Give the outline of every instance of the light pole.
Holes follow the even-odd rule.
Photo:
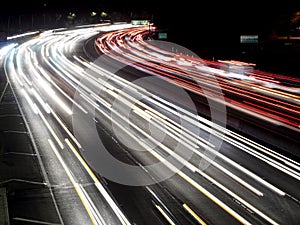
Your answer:
[[[10,15],[8,16],[7,25],[7,34],[9,34],[10,30]]]
[[[22,15],[19,15],[18,21],[19,23],[19,32],[20,34],[22,30],[21,25],[22,27]]]
[[[46,9],[47,5],[45,2],[43,5],[44,9],[43,7],[43,20],[44,26],[43,26],[45,29],[46,25]]]

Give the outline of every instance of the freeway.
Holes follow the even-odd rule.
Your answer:
[[[288,79],[276,74],[267,74],[248,68],[241,73],[239,65],[229,72],[227,62],[213,62],[202,60],[189,53],[179,53],[180,47],[152,40],[147,41],[149,26],[134,26],[127,24],[79,27],[75,29],[61,29],[44,32],[29,40],[12,45],[5,57],[4,68],[33,131],[33,135],[45,160],[52,185],[67,187],[75,191],[72,199],[66,198],[58,204],[64,224],[82,224],[81,215],[90,220],[84,224],[254,224],[297,224],[300,218],[300,194],[299,190],[300,162],[226,127],[226,107],[231,107],[270,123],[280,125],[287,130],[299,131],[299,79]],[[206,99],[211,115],[210,119],[199,114],[199,106],[186,90]],[[63,195],[60,188],[54,195]]]
[[[275,124],[295,128],[299,132],[300,124],[300,120],[299,116],[300,110],[299,104],[300,84],[300,78],[284,76],[279,74],[269,73],[252,68],[253,64],[230,60],[209,61],[187,54],[190,52],[181,50],[180,54],[163,49],[161,45],[165,48],[171,47],[166,43],[161,43],[158,41],[147,41],[147,36],[149,36],[149,27],[142,27],[139,29],[130,29],[111,32],[99,36],[96,43],[99,49],[102,53],[107,54],[111,57],[128,64],[132,64],[138,68],[141,68],[154,75],[163,77],[176,84],[207,98],[220,98],[216,90],[221,87],[224,100],[222,103],[239,110],[242,110],[257,117],[262,118]],[[177,50],[181,46],[174,46]],[[218,79],[217,84],[214,79]]]

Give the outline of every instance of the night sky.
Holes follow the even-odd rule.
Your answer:
[[[190,0],[178,1],[146,0],[132,0],[128,1],[116,0],[70,0],[30,0],[22,1],[5,1],[5,5],[0,8],[1,15],[20,14],[36,12],[43,10],[53,11],[79,9],[103,8],[103,10],[142,11],[146,11],[153,14],[156,22],[166,27],[171,27],[176,24],[183,25],[197,26],[202,27],[210,32],[217,29],[235,31],[233,30],[242,31],[254,32],[271,24],[276,16],[287,11],[293,10],[296,8],[300,9],[300,0],[273,1],[261,0],[253,0],[235,1],[231,0],[223,1],[194,1]]]
[[[226,20],[235,20],[238,18],[241,20],[252,20],[257,23],[256,18],[261,18],[262,14],[269,15],[276,15],[278,12],[293,9],[297,7],[299,8],[300,0],[271,1],[267,0],[253,0],[235,1],[231,0],[223,1],[200,1],[186,0],[182,1],[142,0],[132,0],[128,1],[116,0],[69,0],[30,0],[24,1],[5,1],[5,5],[1,5],[0,12],[3,13],[20,13],[38,11],[46,7],[48,10],[80,8],[87,8],[100,7],[119,10],[140,10],[151,11],[156,14],[162,14],[170,16],[174,18],[187,15],[192,17],[196,16],[206,20],[205,22],[210,23],[219,18],[222,18]]]

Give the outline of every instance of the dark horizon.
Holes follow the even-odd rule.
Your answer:
[[[99,13],[104,12],[111,14],[117,12],[123,15],[119,18],[125,18],[129,23],[130,18],[151,19],[154,25],[168,34],[168,41],[182,45],[201,57],[216,58],[225,56],[229,58],[241,55],[240,35],[258,35],[260,43],[264,43],[273,33],[278,31],[280,25],[280,32],[285,35],[288,31],[287,22],[294,13],[300,10],[300,2],[293,0],[286,0],[284,3],[280,2],[265,2],[254,0],[237,4],[236,1],[203,2],[197,2],[188,0],[183,3],[174,1],[170,3],[156,0],[152,1],[136,1],[104,0],[100,1],[96,0],[72,1],[31,0],[15,3],[11,1],[4,7],[0,9],[1,15],[0,29],[5,30],[8,26],[8,17],[10,17],[9,27],[20,26],[18,16],[36,14],[35,23],[54,26],[54,24],[45,22],[44,14],[49,13],[52,17],[62,13],[66,17],[68,12],[74,12],[88,16],[88,12],[95,11]],[[11,17],[15,17],[13,22]],[[249,60],[252,60],[251,55]]]
[[[189,0],[182,3],[173,1],[169,3],[156,0],[148,1],[128,1],[128,2],[117,0],[86,0],[82,1],[50,0],[29,0],[16,3],[11,1],[6,2],[5,7],[0,8],[1,15],[12,15],[41,12],[42,10],[54,12],[56,11],[73,10],[99,9],[111,11],[146,12],[154,14],[160,17],[171,18],[175,18],[183,16],[188,16],[194,18],[198,18],[205,19],[205,23],[214,23],[219,19],[224,19],[227,21],[233,21],[236,19],[240,19],[236,23],[244,22],[251,23],[258,25],[261,19],[271,18],[277,15],[300,9],[300,5],[299,1],[291,0],[284,1],[284,3],[278,2],[264,2],[256,0],[249,1],[242,4],[237,4],[236,1],[202,2],[204,3]]]
[[[261,1],[255,0],[243,3],[242,5],[232,1],[207,2],[203,3],[189,0],[183,3],[175,2],[169,3],[156,0],[152,1],[136,1],[104,0],[100,1],[96,0],[72,1],[43,0],[31,0],[16,3],[12,1],[8,2],[5,6],[0,9],[1,17],[41,13],[59,13],[91,11],[102,11],[111,13],[115,11],[125,13],[146,14],[151,15],[154,23],[164,29],[174,29],[179,26],[189,28],[197,28],[207,30],[206,35],[210,35],[214,36],[216,33],[225,32],[229,35],[232,33],[246,33],[269,32],[272,27],[281,17],[290,15],[293,12],[300,10],[300,3],[294,0],[287,0],[283,4],[279,2],[265,3]]]

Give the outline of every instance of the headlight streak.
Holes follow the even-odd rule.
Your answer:
[[[288,167],[277,161],[269,157],[268,157],[257,151],[256,151],[242,143],[228,137],[225,136],[221,138],[223,138],[229,143],[235,146],[253,156],[256,157],[277,169],[293,177],[298,180],[300,180],[300,176],[299,172],[294,171],[293,169]],[[275,157],[279,159],[281,161],[299,171],[299,166],[296,165],[299,163],[291,163],[290,160],[286,160],[281,156],[280,155],[280,159],[276,153]],[[261,151],[265,152],[265,150],[260,147],[249,142],[247,144],[260,150]],[[244,142],[248,142],[245,139]],[[268,151],[267,154],[271,154]]]
[[[9,44],[0,48],[0,60],[2,60],[2,58],[3,58],[13,49],[19,44],[16,43],[13,43]]]
[[[29,96],[26,90],[24,88],[22,89],[21,90],[21,91],[23,95],[27,101],[29,105],[35,114],[38,114],[38,110],[37,106],[32,100]]]
[[[232,143],[223,133],[224,128],[222,128],[221,132],[218,132],[213,129],[215,129],[221,127],[216,124],[214,124],[207,120],[202,117],[194,118],[194,115],[185,110],[182,112],[184,113],[190,117],[186,117],[187,120],[191,121],[191,124],[199,124],[200,128],[207,131],[207,132],[212,134],[223,139],[223,140],[227,141],[232,144]],[[267,182],[251,172],[247,170],[243,167],[237,163],[231,160],[225,156],[221,154],[209,146],[203,145],[202,146],[203,148],[211,152],[222,159],[235,167],[240,170],[245,172],[245,173],[259,182],[270,188],[274,191],[281,195],[285,195],[285,193]],[[178,111],[182,111],[184,109],[179,108],[175,105],[168,102],[164,100],[160,100],[163,101],[166,105],[170,105]],[[208,126],[207,126],[203,124],[195,123],[196,120],[199,119],[199,121],[205,122]],[[165,109],[171,112],[171,108],[165,107]],[[242,150],[244,149],[239,146],[236,147],[238,147]],[[201,154],[200,152],[196,152],[196,153]],[[162,106],[160,105],[160,107],[164,107]],[[153,96],[156,98],[158,97]],[[224,131],[227,132],[227,130]]]
[[[242,171],[249,176],[261,183],[270,188],[274,191],[281,195],[285,195],[285,193],[280,190],[267,182],[245,168],[221,154],[209,146],[207,145],[203,145],[202,143],[201,147],[209,151],[213,154],[219,157],[236,168]],[[187,114],[187,115],[191,117],[187,117],[184,116],[187,121],[190,121],[191,124],[199,124],[200,128],[225,140],[226,140],[226,136],[222,136],[222,134],[221,133],[217,133],[211,128],[202,124],[197,123],[195,119],[193,114],[191,114],[187,111],[184,110],[183,113]],[[198,151],[193,151],[200,156],[205,158],[213,164],[215,164],[215,162],[210,159],[203,154]],[[176,106],[164,100],[165,105],[170,105],[178,111],[182,111],[183,109],[179,108]],[[164,107],[167,110],[173,113],[171,109],[172,108]],[[257,193],[259,193],[259,195],[263,195],[261,193],[254,191]],[[159,104],[160,107],[163,108],[163,106]],[[223,169],[223,173],[227,170]],[[226,173],[231,173],[227,171]],[[213,125],[214,127],[214,124],[210,124]],[[190,148],[189,146],[186,147]]]
[[[257,149],[256,153],[262,152],[270,156],[275,158],[280,161],[292,167],[297,170],[300,170],[300,163],[293,160],[283,155],[268,148],[249,139],[233,131],[226,129],[225,129],[217,124],[214,124],[210,121],[202,117],[198,117],[198,119],[204,123],[209,127],[213,127],[223,137],[227,139],[228,140],[225,135],[221,134],[226,134],[226,135],[235,138],[230,140],[239,139],[237,140],[241,142],[239,143],[244,143],[245,145],[249,145],[255,149]],[[271,161],[271,157],[267,159]]]
[[[16,48],[14,48],[11,53],[7,59],[6,63],[8,64],[8,70],[7,68],[6,73],[8,76],[8,72],[12,78],[17,80],[17,82],[22,88],[24,85],[24,84],[19,77],[19,75],[16,70],[14,62],[14,57],[16,50]]]
[[[38,68],[41,73],[48,81],[53,86],[65,97],[71,102],[72,102],[73,106],[75,106],[77,107],[86,114],[87,114],[87,111],[81,106],[76,102],[67,94],[53,81],[42,67],[38,67]],[[42,82],[42,85],[45,84],[47,88],[48,84],[44,82],[47,82],[41,78],[40,82]],[[52,92],[53,91],[55,90],[53,90],[48,90]],[[70,112],[70,109],[67,110]]]
[[[32,92],[34,96],[38,101],[46,112],[48,114],[50,114],[50,109],[48,105],[48,104],[45,103],[41,97],[34,88],[31,88],[31,92]]]
[[[11,36],[7,37],[7,40],[16,39],[21,37],[28,36],[35,34],[38,34],[40,32],[38,31],[31,31],[33,32],[29,32],[21,34]]]
[[[17,73],[19,75],[24,79],[29,86],[33,85],[32,84],[31,82],[25,74],[21,68],[22,63],[21,60],[22,52],[23,51],[19,52],[21,50],[18,50],[18,53],[16,57]]]
[[[50,97],[63,109],[64,109],[64,110],[67,114],[72,115],[72,111],[62,100],[62,99],[57,96],[55,92],[47,82],[40,77],[39,81],[38,79],[40,85],[42,86],[44,90],[48,95]]]

